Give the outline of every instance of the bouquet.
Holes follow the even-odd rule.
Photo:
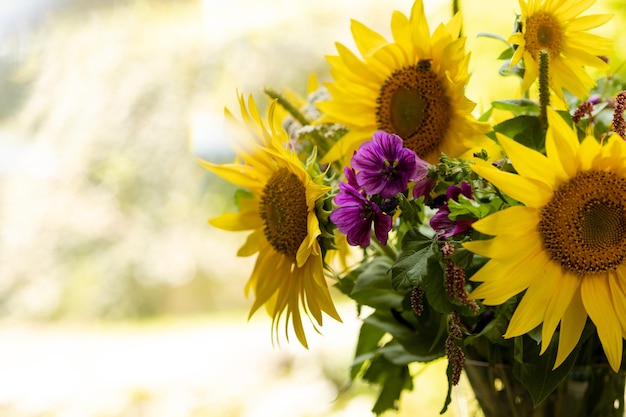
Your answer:
[[[447,357],[448,395],[441,412],[449,406],[452,391],[464,370],[485,415],[624,415],[623,343],[626,332],[626,94],[618,72],[610,73],[611,40],[588,32],[608,22],[610,15],[584,14],[594,0],[521,0],[512,35],[480,34],[501,41],[500,75],[519,78],[520,96],[495,100],[484,114],[475,115],[475,103],[465,96],[470,55],[465,49],[461,13],[431,30],[421,0],[416,0],[408,16],[397,10],[391,16],[392,40],[353,20],[351,28],[358,52],[337,43],[337,55],[327,57],[332,80],[321,85],[312,77],[307,97],[265,89],[270,102],[266,112],[261,113],[252,97],[239,96],[239,115],[225,110],[227,135],[238,158],[231,164],[199,163],[240,188],[235,197],[239,211],[209,220],[216,228],[251,232],[237,254],[257,257],[245,291],[254,297],[250,316],[263,307],[272,318],[271,336],[277,341],[291,335],[307,347],[307,326],[321,332],[324,316],[341,321],[328,286],[334,286],[353,301],[362,319],[350,376],[382,387],[372,412],[379,414],[396,406],[402,392],[414,388],[410,365]],[[607,75],[595,80],[588,71],[592,67]]]

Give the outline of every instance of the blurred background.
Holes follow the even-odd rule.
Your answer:
[[[224,106],[238,114],[236,92],[251,94],[264,107],[263,87],[290,88],[304,95],[308,76],[314,73],[322,82],[330,79],[324,55],[335,53],[335,41],[353,47],[348,20],[357,19],[388,37],[392,9],[409,14],[412,0],[25,0],[0,3],[0,416],[15,417],[197,417],[368,416],[373,405],[375,389],[357,384],[347,388],[348,371],[359,326],[354,306],[335,293],[344,324],[326,322],[321,336],[312,335],[308,352],[295,344],[272,347],[269,319],[260,314],[247,321],[249,302],[242,293],[254,260],[234,257],[245,235],[223,232],[209,226],[205,220],[233,208],[231,187],[196,164],[196,156],[217,162],[231,159],[222,130]],[[487,109],[491,99],[515,96],[517,81],[497,77],[501,47],[494,39],[476,38],[478,32],[494,32],[506,37],[512,30],[517,1],[491,2],[461,0],[473,76],[467,95],[478,103],[477,114]],[[400,415],[437,415],[446,396],[444,360],[418,369],[414,392],[403,397]],[[446,0],[424,0],[432,28],[451,17],[451,3]],[[473,415],[473,404],[466,384],[460,384],[448,416]],[[624,21],[623,13],[599,32],[620,40],[616,30]],[[593,10],[594,14],[622,8],[620,1],[603,0]],[[484,91],[487,79],[494,88]]]

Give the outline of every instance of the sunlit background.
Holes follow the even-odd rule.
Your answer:
[[[266,103],[262,87],[291,88],[303,94],[310,73],[325,81],[330,80],[324,55],[335,53],[336,40],[352,47],[348,21],[355,18],[387,36],[392,9],[409,13],[413,0],[25,0],[0,2],[0,417],[274,417],[369,416],[376,390],[359,384],[347,387],[348,371],[359,325],[353,305],[334,292],[345,323],[327,322],[321,336],[312,334],[308,351],[296,345],[271,346],[269,319],[260,315],[247,320],[249,304],[242,291],[254,260],[234,257],[245,236],[213,229],[205,220],[232,208],[232,188],[197,165],[196,155],[214,161],[226,161],[232,156],[225,144],[222,127],[224,106],[237,111],[236,92],[254,95],[258,103]],[[487,109],[490,100],[516,94],[516,80],[498,79],[497,41],[475,37],[480,32],[494,32],[506,37],[511,32],[518,1],[461,0],[468,49],[473,50],[468,96],[478,103],[477,113]],[[438,414],[446,394],[444,360],[418,369],[414,392],[403,397],[399,416]],[[467,386],[461,383],[448,416],[469,416],[474,408]],[[432,26],[451,17],[451,3],[446,0],[424,0]],[[603,1],[593,11],[599,13],[622,7],[619,1]],[[621,15],[602,30],[611,37],[625,20]]]

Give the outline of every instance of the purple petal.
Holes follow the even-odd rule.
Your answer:
[[[450,212],[447,204],[442,205],[434,216],[430,220],[430,225],[437,234],[439,239],[444,239],[452,235],[455,227],[455,222],[450,219],[449,216]]]
[[[367,209],[362,206],[351,206],[349,207],[340,207],[334,210],[330,215],[330,219],[347,238],[348,243],[353,246],[360,246],[365,247],[369,246],[370,242],[371,225],[372,221],[371,216],[364,216],[364,211]]]
[[[415,186],[413,190],[413,197],[417,199],[422,196],[428,196],[435,187],[436,181],[430,177],[426,176],[416,182]]]
[[[453,185],[447,188],[446,195],[447,199],[451,199],[458,202],[458,197],[462,194],[469,199],[473,199],[472,188],[470,184],[466,182],[462,182],[460,187]]]
[[[388,238],[388,234],[392,228],[392,217],[381,213],[376,216],[374,222],[374,229],[376,237],[382,245],[386,245]]]
[[[334,202],[339,206],[350,205],[361,205],[368,200],[361,194],[360,190],[356,189],[350,184],[341,182],[339,185],[340,190],[334,198]]]
[[[461,192],[465,197],[469,199],[473,199],[472,188],[472,187],[469,183],[465,182],[462,182],[461,185]]]
[[[356,175],[353,169],[349,167],[345,167],[344,169],[344,173],[347,181],[353,188],[357,189],[361,188],[360,187],[357,182]]]
[[[371,141],[367,141],[362,144],[352,158],[351,163],[352,167],[358,170],[364,170],[379,171],[384,168],[384,160],[381,155],[381,149],[377,144]]]
[[[397,159],[399,153],[403,148],[403,141],[399,136],[382,131],[376,131],[373,136],[373,142],[379,147],[382,157],[388,161],[393,161]]]

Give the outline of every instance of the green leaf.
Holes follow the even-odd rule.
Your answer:
[[[552,369],[557,355],[557,332],[555,332],[553,339],[545,352],[540,355],[540,343],[527,336],[516,337],[514,357],[516,361],[513,368],[513,374],[526,387],[532,398],[535,406],[539,405],[566,378],[575,364],[578,354],[578,349],[575,349],[563,363],[557,369]]]
[[[412,224],[420,224],[423,222],[424,214],[423,202],[423,198],[418,199],[414,199],[408,200],[402,193],[399,203],[399,207],[401,211],[401,217],[404,223],[411,225]]]
[[[453,373],[452,363],[450,362],[447,367],[446,372],[448,384],[447,392],[445,400],[441,410],[439,413],[440,415],[445,413],[447,410],[452,401],[452,391],[453,387],[452,382],[452,371]]]
[[[538,151],[543,152],[545,148],[545,138],[540,120],[537,116],[521,115],[504,121],[495,126],[493,130],[513,139],[521,144]]]
[[[450,211],[449,217],[451,220],[464,219],[480,219],[488,215],[493,212],[497,211],[497,208],[488,203],[480,203],[473,199],[468,198],[461,194],[458,198],[458,201],[448,200],[448,207]]]
[[[399,343],[404,347],[405,351],[413,355],[415,360],[421,362],[428,362],[441,357],[444,353],[445,334],[441,334],[440,327],[442,316],[433,310],[426,309],[418,319],[412,311],[400,312],[391,310],[387,311],[377,310],[365,319],[365,322],[382,330],[390,334]]]
[[[414,362],[423,362],[422,357],[413,354],[409,352],[400,344],[394,341],[388,343],[379,350],[380,354],[384,355],[390,362],[396,365],[407,365]]]
[[[488,122],[490,119],[493,112],[493,107],[490,107],[487,111],[480,116],[478,120],[482,122]]]
[[[420,283],[423,275],[426,273],[427,262],[430,257],[434,255],[433,246],[434,248],[433,240],[421,234],[417,228],[412,228],[405,233],[402,244],[402,251],[399,256],[397,261],[391,266],[391,283],[393,288],[397,290],[410,288]]]
[[[348,276],[342,277],[339,276],[335,286],[337,288],[344,294],[349,296],[354,288],[355,282],[353,279],[351,279],[350,273]]]
[[[378,327],[364,321],[361,326],[355,352],[355,358],[352,364],[350,374],[352,381],[356,378],[365,362],[373,357],[379,351],[379,343],[381,339],[386,333],[386,332]]]
[[[499,100],[492,102],[492,106],[497,109],[509,111],[513,112],[514,114],[529,113],[539,113],[539,107],[538,103],[533,100],[527,99],[510,99],[508,100]]]
[[[510,60],[513,56],[515,52],[515,51],[513,48],[509,47],[501,52],[499,56],[496,58],[499,60]]]
[[[237,189],[234,194],[234,201],[236,205],[237,208],[241,209],[241,201],[247,199],[251,199],[254,197],[252,193],[248,190],[244,189]]]
[[[432,246],[428,246],[410,254],[403,253],[397,262],[392,266],[392,286],[397,289],[412,287],[421,283],[422,277],[426,274],[428,259],[435,254],[433,253]]]
[[[363,377],[365,381],[378,384],[382,386],[376,402],[372,410],[377,416],[388,410],[397,410],[397,404],[404,389],[413,390],[412,378],[407,365],[401,366],[395,365],[387,360],[383,355],[378,355],[370,364]]]
[[[508,339],[504,339],[502,336],[506,331],[508,325],[518,301],[518,297],[513,297],[505,303],[499,306],[495,307],[492,311],[488,311],[483,319],[490,317],[489,321],[482,324],[480,330],[476,330],[476,333],[465,337],[464,340],[464,344],[469,346],[478,344],[486,339],[490,344],[499,345],[506,345],[510,343]]]
[[[500,67],[498,71],[498,73],[502,76],[516,76],[520,78],[523,78],[525,70],[521,67],[518,65],[516,65],[512,67],[510,65],[510,60],[506,60]]]
[[[428,262],[427,271],[422,280],[422,285],[429,305],[438,312],[444,314],[448,314],[453,311],[458,311],[461,315],[470,316],[475,315],[469,308],[457,301],[451,300],[446,291],[445,286],[445,273],[441,265],[437,259],[431,258]]]
[[[387,310],[393,308],[399,309],[401,308],[404,295],[395,291],[392,285],[391,279],[388,274],[391,264],[388,258],[380,257],[367,264],[357,277],[354,287],[350,293],[349,296],[360,304],[370,306],[374,308]]]

